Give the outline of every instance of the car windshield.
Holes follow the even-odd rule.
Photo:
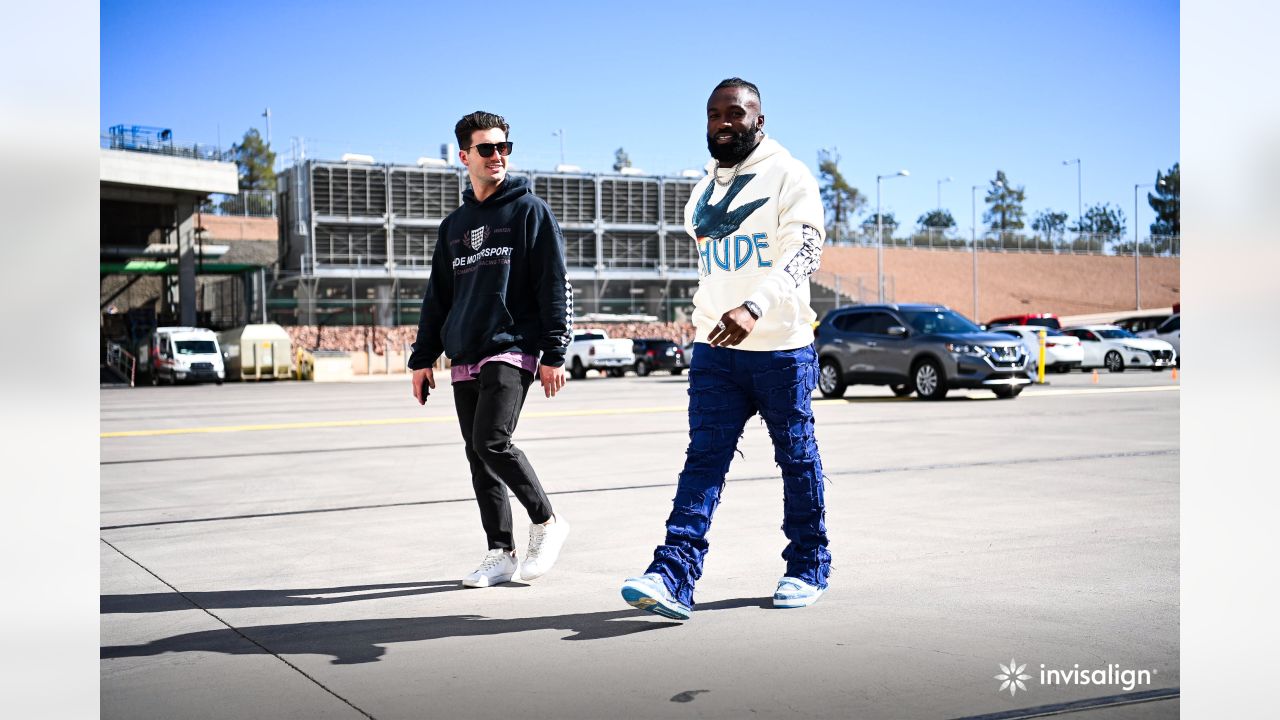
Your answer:
[[[1043,326],[1043,327],[1056,329],[1060,327],[1059,321],[1055,318],[1028,318],[1025,322],[1026,325],[1031,326]]]
[[[1110,329],[1100,329],[1095,332],[1100,336],[1109,339],[1113,339],[1136,338],[1137,336],[1130,332],[1119,328],[1114,328]]]
[[[214,341],[202,340],[188,340],[175,342],[177,354],[182,355],[213,354],[217,353]]]
[[[904,311],[903,314],[911,326],[920,333],[929,334],[953,334],[982,332],[978,326],[966,318],[950,310],[942,311]]]
[[[605,339],[604,335],[596,333],[585,333],[574,336],[574,342],[588,341],[593,340],[600,340]]]

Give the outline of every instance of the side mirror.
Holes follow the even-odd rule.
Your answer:
[[[902,326],[896,325],[888,328],[888,334],[892,337],[905,337],[908,333],[907,329]]]

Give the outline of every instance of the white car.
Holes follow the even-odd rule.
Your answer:
[[[1129,367],[1142,367],[1156,371],[1175,366],[1178,355],[1170,343],[1152,338],[1141,338],[1126,330],[1114,325],[1087,325],[1065,328],[1062,332],[1080,338],[1084,351],[1082,369],[1104,367],[1113,372],[1122,372]]]
[[[1045,331],[1045,370],[1066,373],[1083,365],[1084,353],[1082,343],[1078,338],[1055,329],[1041,326],[1015,325],[989,327],[989,332],[1004,334],[1021,340],[1031,361],[1027,372],[1032,375],[1036,375],[1039,358],[1039,331]]]
[[[1153,338],[1167,342],[1175,349],[1180,363],[1180,313],[1176,313],[1168,318],[1156,328],[1140,331],[1137,336]]]

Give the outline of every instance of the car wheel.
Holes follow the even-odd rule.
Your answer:
[[[224,383],[223,379],[218,379],[214,381],[217,386],[220,386]]]
[[[573,360],[570,371],[572,379],[579,380],[586,378],[586,370],[581,361],[580,358],[575,357]]]
[[[1070,366],[1060,366],[1055,369],[1060,374],[1068,374],[1072,368]]]
[[[993,390],[997,397],[1003,399],[1010,399],[1015,398],[1020,394],[1023,389],[1023,386],[1005,386],[1001,387],[998,387]]]
[[[621,368],[611,368],[607,370],[608,376],[617,378],[625,376],[625,369]]]
[[[677,368],[672,368],[671,372],[673,376],[678,376],[682,374],[684,370],[683,368]]]
[[[898,397],[905,397],[910,395],[915,390],[909,385],[904,384],[900,385],[894,385],[890,387],[894,395]]]
[[[650,369],[645,361],[640,361],[635,364],[635,371],[637,376],[644,377],[650,374]]]
[[[1123,372],[1125,368],[1122,357],[1118,351],[1109,351],[1104,358],[1105,365],[1109,372],[1118,373]]]
[[[940,366],[935,360],[927,359],[920,363],[916,368],[913,374],[913,381],[914,389],[919,398],[927,400],[942,400],[946,395],[948,390],[945,377]]]
[[[829,358],[821,360],[818,384],[819,390],[825,398],[840,398],[844,396],[847,386],[837,361]]]

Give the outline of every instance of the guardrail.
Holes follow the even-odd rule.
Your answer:
[[[136,382],[136,375],[137,361],[135,356],[116,343],[108,341],[106,359],[108,366],[129,380],[130,387],[134,387]]]
[[[194,143],[177,144],[167,140],[157,140],[146,137],[136,137],[116,135],[100,134],[100,148],[195,159],[232,162],[235,158],[229,150],[222,150],[213,145]]]

